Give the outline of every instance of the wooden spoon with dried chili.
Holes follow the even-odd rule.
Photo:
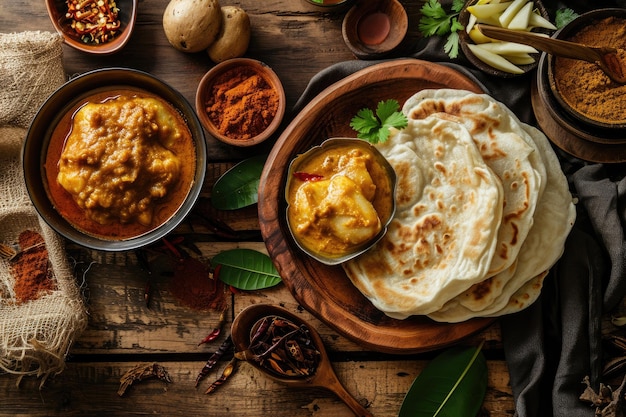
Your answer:
[[[291,387],[302,388],[324,388],[334,393],[359,417],[373,417],[371,413],[347,391],[336,376],[324,347],[323,342],[316,330],[298,316],[281,307],[265,304],[257,304],[245,308],[235,319],[232,325],[231,336],[235,346],[235,358],[246,361],[273,379]]]

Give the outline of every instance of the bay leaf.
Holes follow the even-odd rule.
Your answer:
[[[281,278],[270,258],[266,254],[250,249],[241,248],[223,251],[219,253],[211,260],[214,267],[219,266],[218,278],[226,284],[238,289],[245,290],[255,290],[267,288],[274,286],[281,282]]]
[[[253,157],[245,159],[232,167],[221,176],[214,184],[212,189],[211,200],[213,206],[218,209],[223,210],[234,210],[252,205],[258,203],[258,188],[262,171],[268,155],[258,155]]]
[[[482,344],[477,347],[454,347],[443,352],[433,359],[416,378],[403,401],[398,417],[476,417],[483,402],[487,388],[487,369],[486,360],[481,351]]]

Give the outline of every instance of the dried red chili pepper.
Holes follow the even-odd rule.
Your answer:
[[[220,314],[220,318],[217,326],[203,339],[198,343],[198,347],[199,346],[203,344],[209,343],[217,339],[221,333],[222,328],[225,321],[226,310],[225,310]]]
[[[256,361],[262,366],[281,377],[290,377],[297,378],[309,376],[314,374],[320,361],[320,352],[315,346],[311,337],[309,329],[304,325],[298,325],[286,319],[276,316],[262,318],[255,326],[256,329],[251,339],[249,350],[253,353],[252,359]]]
[[[207,376],[220,359],[230,350],[232,349],[234,345],[230,336],[228,336],[218,349],[213,353],[204,366],[201,370],[197,377],[195,383],[196,388],[199,383],[203,378]]]
[[[294,177],[302,181],[318,181],[324,178],[322,175],[311,173],[307,173],[298,171],[293,173]]]
[[[237,360],[236,358],[233,358],[226,366],[223,371],[221,376],[209,386],[205,393],[206,394],[210,394],[223,385],[226,381],[232,374],[236,370]]]
[[[221,332],[221,328],[220,327],[216,327],[203,339],[198,343],[198,346],[208,343],[217,339]]]
[[[161,239],[166,249],[180,262],[181,262],[185,259],[183,255],[175,245],[181,242],[184,238],[180,237],[174,241],[169,241],[168,239],[164,238]]]

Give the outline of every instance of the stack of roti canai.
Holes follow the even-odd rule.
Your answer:
[[[367,253],[342,265],[348,276],[357,288],[379,309],[391,317],[401,319],[416,315],[426,315],[436,321],[457,322],[476,317],[498,316],[515,312],[525,308],[537,299],[548,271],[561,256],[565,241],[575,221],[575,209],[567,182],[556,156],[544,134],[519,120],[506,106],[487,95],[458,90],[423,90],[406,101],[403,110],[410,122],[406,128],[391,135],[388,141],[376,146],[395,168],[398,177],[396,213],[385,237]]]

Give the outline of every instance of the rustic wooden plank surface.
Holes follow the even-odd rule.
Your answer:
[[[332,394],[320,389],[289,389],[265,377],[246,363],[242,363],[230,381],[213,394],[204,395],[207,386],[218,376],[211,374],[195,389],[194,384],[201,361],[164,361],[159,363],[166,368],[172,380],[170,384],[154,379],[131,386],[122,398],[117,394],[120,377],[136,364],[127,362],[71,363],[62,374],[48,383],[45,390],[39,392],[37,383],[33,380],[24,381],[20,390],[10,390],[0,405],[0,414],[8,416],[101,416],[124,415],[205,416],[217,417],[228,416],[252,416],[269,415],[279,417],[326,417],[351,416],[349,409]],[[404,396],[412,382],[428,362],[423,360],[355,361],[335,362],[334,368],[339,378],[350,392],[377,417],[397,417]],[[507,392],[506,383],[499,376],[506,373],[502,361],[488,361],[489,389],[483,407],[482,415],[501,417],[512,415],[511,394]]]
[[[193,385],[198,372],[226,335],[231,318],[248,305],[262,303],[279,304],[309,320],[321,335],[340,380],[376,417],[395,416],[411,383],[437,351],[414,355],[386,355],[369,351],[340,335],[299,306],[283,284],[261,291],[236,293],[229,296],[228,322],[220,339],[208,345],[198,346],[198,342],[218,323],[219,313],[192,310],[180,303],[168,290],[172,260],[165,256],[155,258],[153,266],[159,272],[153,278],[153,293],[149,309],[145,304],[143,294],[146,277],[132,252],[108,253],[88,250],[68,243],[68,254],[76,264],[77,278],[82,286],[89,311],[89,327],[75,342],[68,356],[67,368],[40,388],[40,379],[24,377],[18,388],[16,375],[0,374],[0,416],[50,416],[195,415],[257,417],[261,415],[286,416],[351,416],[349,409],[331,394],[320,390],[292,390],[270,380],[245,363],[215,394],[208,396],[202,392],[217,377],[227,360],[196,389]],[[330,65],[354,58],[341,40],[342,13],[334,13],[308,5],[302,0],[223,0],[222,4],[241,5],[251,16],[253,37],[247,56],[264,61],[276,71],[284,84],[289,108],[293,106],[313,76]],[[168,0],[140,0],[136,31],[127,47],[121,53],[106,57],[90,57],[64,46],[64,65],[68,76],[103,67],[126,66],[150,72],[178,89],[190,102],[194,102],[196,86],[202,75],[213,65],[204,53],[184,54],[169,46],[162,30],[161,17]],[[210,208],[210,192],[213,182],[241,158],[270,149],[238,149],[226,146],[208,136],[209,159],[208,174],[196,212],[220,218],[244,237],[233,242],[221,239],[202,223],[191,220],[181,225],[175,232],[194,239],[204,258],[208,259],[227,248],[243,247],[264,251],[255,207],[229,212],[221,212]],[[513,416],[514,406],[497,322],[484,331],[459,343],[474,346],[483,341],[489,369],[489,387],[481,414],[497,417]],[[2,2],[0,10],[0,31],[52,30],[43,0]],[[154,361],[165,367],[171,375],[172,384],[150,379],[132,386],[124,397],[117,396],[120,377],[135,365]],[[405,0],[404,4],[409,14],[409,50],[417,39],[417,21],[422,2]]]

